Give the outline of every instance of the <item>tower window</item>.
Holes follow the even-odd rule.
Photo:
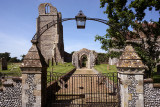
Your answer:
[[[48,13],[50,13],[50,7],[47,3],[45,7],[45,11],[46,15]]]

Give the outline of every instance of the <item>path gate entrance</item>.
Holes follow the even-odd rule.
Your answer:
[[[107,107],[105,106],[112,107],[118,107],[120,106],[119,95],[119,82],[118,78],[117,73],[97,74],[69,74],[65,75],[60,73],[50,73],[49,78],[50,76],[50,85],[48,88],[48,93],[49,91],[48,97],[48,101],[47,99],[49,106],[47,107]]]

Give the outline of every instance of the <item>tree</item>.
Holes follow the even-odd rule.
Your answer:
[[[101,4],[101,8],[106,7],[106,11],[103,13],[107,14],[109,20],[108,21],[109,28],[105,31],[108,33],[104,36],[96,36],[95,39],[100,41],[102,45],[101,48],[107,51],[112,48],[117,49],[123,49],[126,45],[128,38],[132,39],[135,38],[141,38],[141,32],[145,34],[146,35],[146,39],[145,40],[142,38],[140,43],[132,42],[130,42],[137,52],[142,59],[145,64],[147,65],[148,69],[146,70],[149,75],[150,76],[158,61],[158,57],[155,57],[157,53],[156,49],[157,45],[158,37],[160,34],[159,27],[160,29],[160,17],[158,22],[155,22],[151,21],[153,22],[152,26],[149,22],[145,21],[141,21],[144,19],[146,9],[150,10],[154,9],[160,13],[160,1],[158,0],[109,0],[100,0]],[[115,55],[121,55],[113,51],[110,55],[115,57]],[[131,27],[135,30],[134,32],[129,29]],[[145,42],[146,45],[141,45]],[[147,48],[144,47],[148,46],[147,47]]]
[[[75,51],[72,51],[71,54],[72,56]]]
[[[152,76],[153,71],[156,66],[157,66],[159,62],[159,58],[160,54],[159,55],[160,49],[160,24],[155,22],[153,23],[149,23],[145,21],[142,23],[140,23],[136,24],[141,26],[136,28],[139,28],[136,30],[139,35],[143,35],[146,36],[141,39],[141,43],[137,44],[138,43],[132,43],[134,42],[131,43],[134,47],[141,58],[143,60],[144,64],[146,64],[148,68],[147,68],[146,72],[150,78],[150,76]]]
[[[103,53],[98,53],[97,55],[96,64],[108,64],[108,59],[109,61],[108,54],[104,53]]]
[[[21,60],[22,62],[25,56],[24,54],[20,56],[23,58]]]
[[[4,52],[6,53],[0,53],[0,59],[4,57],[7,61],[9,61],[11,57],[10,58],[10,53],[8,52]]]
[[[21,61],[16,57],[12,57],[9,61],[13,63],[17,63]]]

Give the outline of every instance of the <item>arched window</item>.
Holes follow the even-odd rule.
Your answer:
[[[45,7],[45,11],[46,15],[48,13],[50,13],[50,7],[47,3]]]

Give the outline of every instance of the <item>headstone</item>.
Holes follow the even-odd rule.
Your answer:
[[[1,70],[7,70],[7,62],[6,58],[2,58],[2,63]]]

